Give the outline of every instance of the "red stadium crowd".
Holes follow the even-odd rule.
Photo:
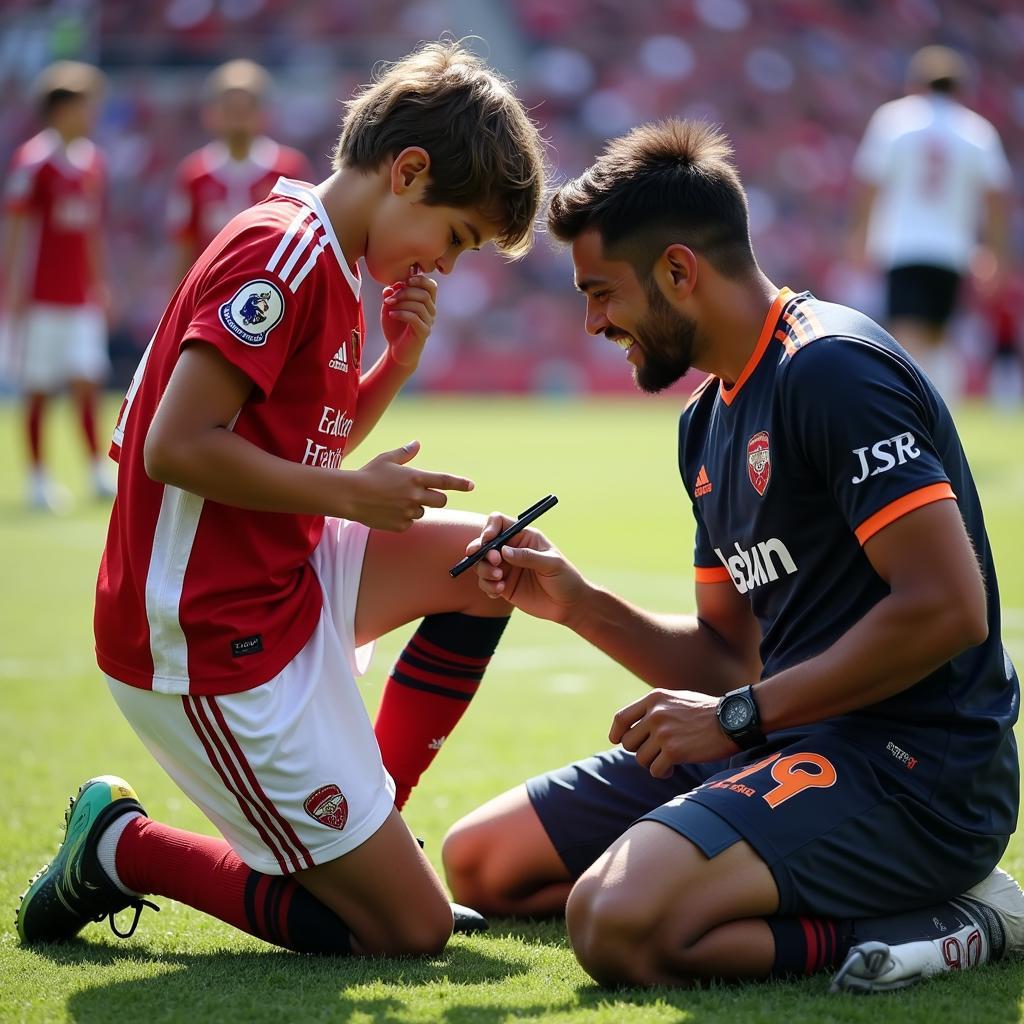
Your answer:
[[[471,23],[463,6],[441,0],[324,5],[302,0],[162,0],[153,4],[104,3],[71,35],[56,13],[48,20],[35,2],[8,3],[1,22],[9,41],[48,34],[50,53],[27,47],[0,55],[0,85],[9,99],[0,115],[0,160],[36,128],[28,91],[40,57],[69,56],[95,61],[110,81],[96,136],[109,163],[111,195],[108,232],[114,317],[112,353],[120,378],[129,373],[176,281],[167,225],[168,194],[177,163],[207,139],[201,114],[201,85],[210,68],[231,57],[246,56],[268,67],[273,79],[267,134],[307,155],[318,179],[326,174],[343,98],[369,77],[374,61],[398,57],[419,40],[439,35],[479,33],[478,47],[514,81],[542,126],[560,177],[577,173],[606,139],[643,120],[669,115],[700,116],[723,124],[733,138],[750,196],[752,232],[767,273],[796,287],[877,312],[880,290],[875,276],[847,262],[852,157],[871,111],[901,93],[908,56],[926,42],[945,42],[965,54],[975,78],[969,104],[998,128],[1013,167],[1024,159],[1024,91],[1018,72],[1024,53],[1024,16],[1015,0],[983,0],[970,4],[941,0],[839,0],[826,4],[789,0],[768,5],[746,0],[642,0],[625,8],[616,0],[525,0],[471,5]],[[542,240],[534,253],[518,264],[484,256],[469,260],[442,287],[437,326],[417,381],[421,388],[479,390],[600,391],[631,387],[617,351],[584,336],[581,307],[566,287],[567,257]],[[967,302],[959,333],[974,366],[974,389],[982,388],[993,352],[1011,355],[1020,344],[1020,295],[1009,291],[991,309]],[[1024,238],[1019,207],[1015,213],[1016,252]]]

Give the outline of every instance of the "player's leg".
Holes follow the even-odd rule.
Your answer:
[[[70,494],[52,479],[46,465],[44,446],[44,425],[47,408],[51,397],[63,384],[65,380],[58,325],[54,322],[54,310],[46,306],[32,305],[26,312],[22,323],[23,353],[21,369],[21,385],[25,400],[24,411],[29,473],[28,488],[28,502],[31,507],[41,510],[55,512],[65,511],[70,502]]]
[[[19,917],[19,932],[28,941],[66,937],[93,919],[150,895],[168,896],[278,945],[311,953],[420,953],[441,948],[452,929],[452,913],[440,883],[395,810],[392,785],[386,773],[351,668],[351,647],[334,627],[340,618],[352,632],[352,616],[335,605],[346,596],[324,591],[324,613],[309,642],[279,675],[252,690],[218,697],[156,693],[108,680],[111,692],[136,733],[168,774],[219,829],[225,840],[188,833],[148,818],[126,784],[129,800],[107,795],[108,786],[89,785],[77,802],[55,870],[32,884]]]
[[[101,498],[113,497],[115,489],[97,433],[96,416],[101,384],[109,374],[110,366],[107,345],[105,320],[100,309],[91,305],[68,310],[65,316],[65,342],[67,346],[66,358],[71,392],[90,463],[92,485],[95,496]]]
[[[697,978],[758,978],[770,975],[775,951],[771,932],[764,920],[776,911],[780,898],[771,870],[749,845],[726,831],[725,848],[706,851],[679,833],[654,821],[641,821],[627,830],[581,877],[571,891],[566,909],[566,922],[573,949],[583,968],[598,982],[609,985],[684,985]]]
[[[920,366],[947,402],[954,403],[960,395],[962,371],[957,351],[947,332],[949,322],[953,315],[960,286],[960,276],[953,271],[945,268],[923,265],[912,265],[893,269],[888,276],[888,329]]]
[[[628,752],[614,748],[534,778],[481,806],[454,824],[445,838],[442,855],[448,882],[456,899],[484,912],[517,916],[549,916],[563,913],[571,885],[635,820],[679,794],[695,787],[724,766],[724,762],[707,765],[679,766],[669,779],[654,779]]]
[[[955,828],[921,803],[898,777],[883,779],[857,746],[831,738],[811,737],[737,770],[728,770],[696,790],[649,813],[586,872],[570,894],[566,912],[571,938],[585,969],[604,982],[683,984],[700,977],[791,977],[837,967],[857,944],[869,940],[890,944],[883,962],[871,946],[846,975],[848,988],[881,989],[887,981],[922,978],[917,950],[922,939],[938,950],[950,938],[963,943],[962,967],[1019,950],[1024,920],[1024,895],[1000,876],[957,899],[998,857],[1002,845]],[[776,901],[768,907],[765,897],[773,887]],[[745,920],[741,908],[752,907]]]
[[[524,784],[494,798],[461,819],[448,832],[442,848],[442,857],[448,884],[454,899],[485,914],[528,917],[546,917],[562,915],[574,879],[540,820]]]
[[[419,779],[466,710],[478,687],[507,623],[512,606],[486,598],[471,572],[452,580],[447,570],[464,555],[466,545],[481,532],[485,519],[467,513],[431,510],[403,534],[370,531],[366,542],[355,621],[356,644],[364,644],[413,621],[419,622],[388,676],[375,721],[375,730],[384,762],[396,785],[396,805],[401,808]]]

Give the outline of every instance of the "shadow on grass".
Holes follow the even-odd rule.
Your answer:
[[[486,936],[451,944],[442,956],[426,959],[340,959],[294,955],[277,949],[179,953],[137,945],[116,946],[81,942],[32,948],[35,954],[76,971],[91,965],[118,970],[126,976],[109,981],[109,970],[100,984],[73,993],[65,1004],[69,1019],[85,1024],[128,1019],[153,1024],[164,1021],[268,1022],[371,1021],[389,1024],[426,1020],[443,1024],[483,1024],[558,1019],[642,1022],[656,1016],[660,1024],[730,1024],[751,1021],[785,1021],[802,1024],[831,1021],[867,1024],[895,1020],[924,1024],[946,1019],[961,1024],[1017,1024],[1024,990],[1024,964],[1017,962],[944,977],[902,992],[870,997],[828,995],[827,975],[791,983],[708,985],[696,990],[638,989],[609,990],[568,977],[538,979],[531,972],[532,954],[504,948],[490,955]],[[527,947],[564,945],[542,925],[499,922],[495,935],[517,938]],[[129,977],[139,963],[161,970],[142,977]]]

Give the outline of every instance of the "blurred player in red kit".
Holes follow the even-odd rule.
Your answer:
[[[216,234],[235,215],[266,198],[280,176],[309,182],[313,173],[305,156],[296,150],[279,144],[262,134],[265,120],[264,103],[270,82],[267,71],[250,60],[235,59],[211,72],[205,90],[207,103],[204,113],[206,127],[215,139],[190,155],[179,166],[168,214],[170,230],[178,245],[177,280],[181,279]]]
[[[102,154],[90,139],[103,80],[95,66],[63,60],[45,69],[35,88],[44,129],[16,149],[5,184],[4,303],[20,352],[20,379],[26,398],[26,423],[30,458],[29,504],[40,509],[57,510],[68,500],[66,492],[52,481],[43,463],[42,420],[48,397],[64,385],[71,386],[92,465],[92,484],[97,497],[112,497],[113,487],[100,456],[95,427],[95,408],[99,386],[110,368],[106,347],[104,263],[101,230],[104,206],[105,168]]]

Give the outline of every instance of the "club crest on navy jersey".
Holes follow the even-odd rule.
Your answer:
[[[348,806],[346,798],[338,786],[334,784],[327,784],[320,787],[306,797],[303,803],[303,807],[307,814],[322,824],[334,829],[342,830],[347,822],[348,814]]]
[[[253,347],[264,346],[268,334],[284,317],[284,299],[279,289],[270,281],[258,279],[247,283],[239,289],[231,300],[220,307],[220,318],[225,327],[243,343]]]
[[[763,496],[768,486],[771,475],[771,458],[768,432],[763,431],[756,433],[749,439],[747,447],[747,471],[750,482],[759,495]]]

